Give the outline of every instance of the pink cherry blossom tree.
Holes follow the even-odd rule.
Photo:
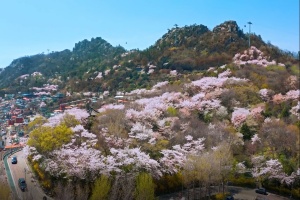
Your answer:
[[[238,126],[242,124],[246,119],[247,117],[250,113],[248,109],[244,108],[235,108],[234,112],[232,113],[231,122],[235,125],[233,126]]]

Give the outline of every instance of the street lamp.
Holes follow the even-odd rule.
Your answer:
[[[24,173],[25,177],[24,175],[25,179],[25,183],[26,181],[26,168],[24,168]]]
[[[250,22],[248,22],[249,26],[249,49],[250,47],[250,41],[251,27],[252,23]]]

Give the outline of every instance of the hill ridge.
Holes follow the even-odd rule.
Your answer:
[[[171,29],[160,38],[151,46],[143,51],[137,50],[133,50],[129,51],[120,46],[113,47],[110,43],[100,37],[83,40],[75,44],[72,50],[65,50],[58,52],[54,52],[47,54],[40,54],[29,56],[25,56],[14,60],[8,67],[4,68],[0,74],[0,95],[7,93],[14,93],[27,91],[32,87],[39,87],[54,80],[60,84],[60,90],[66,90],[71,87],[74,87],[74,82],[78,82],[81,86],[74,90],[96,90],[100,91],[108,90],[113,91],[134,89],[140,87],[145,87],[149,86],[152,79],[156,79],[157,72],[164,70],[175,70],[189,73],[195,71],[204,70],[209,68],[231,63],[235,54],[248,49],[248,37],[239,27],[235,21],[230,20],[215,26],[211,31],[204,25],[193,25],[181,27],[177,26]],[[251,45],[255,46],[272,60],[282,63],[295,63],[295,59],[278,48],[270,44],[265,43],[259,35],[251,34]],[[27,74],[31,74],[35,72],[40,72],[43,76],[31,78],[21,83],[18,77]],[[96,74],[103,73],[103,79],[95,79]],[[139,73],[139,69],[143,69],[143,73]],[[117,69],[112,66],[122,66]],[[151,65],[156,67],[150,70]]]

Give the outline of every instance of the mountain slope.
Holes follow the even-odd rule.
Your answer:
[[[118,90],[124,90],[128,91],[140,87],[148,87],[152,85],[151,80],[158,80],[166,77],[163,73],[173,70],[183,73],[189,73],[195,71],[204,70],[210,67],[215,67],[230,63],[237,52],[242,52],[248,48],[248,35],[241,30],[235,21],[227,21],[210,30],[205,25],[194,25],[182,27],[174,27],[165,34],[151,46],[145,50],[141,51],[138,50],[126,51],[122,46],[114,47],[100,37],[89,40],[84,40],[76,44],[72,51],[68,50],[62,51],[23,57],[15,60],[6,68],[0,74],[0,95],[7,93],[12,93],[28,91],[32,87],[40,87],[44,84],[59,84],[59,89],[63,91],[103,91],[108,90],[114,92]],[[262,51],[271,60],[275,59],[278,62],[291,64],[297,62],[292,57],[278,48],[270,44],[266,44],[259,35],[251,34],[251,45],[255,46]],[[41,77],[31,76],[35,71],[41,73]],[[18,77],[28,74],[26,81]],[[99,73],[102,74],[102,78],[96,78]]]
[[[242,67],[228,65],[215,69],[209,69],[202,75],[198,77],[192,74],[180,75],[174,75],[173,80],[156,83],[153,87],[138,89],[125,94],[133,99],[126,101],[120,102],[104,96],[94,108],[99,112],[92,117],[85,110],[76,108],[66,109],[64,113],[49,118],[45,124],[42,119],[32,124],[41,122],[39,128],[32,130],[29,137],[28,145],[35,148],[25,148],[29,154],[30,163],[34,166],[41,181],[49,183],[45,188],[59,195],[61,191],[54,189],[59,181],[73,180],[71,189],[72,193],[78,192],[81,187],[74,187],[80,184],[86,186],[93,185],[96,178],[105,176],[109,177],[109,199],[118,199],[117,195],[123,196],[133,194],[138,184],[135,178],[139,173],[146,173],[155,180],[155,186],[149,187],[158,194],[175,191],[181,191],[183,187],[188,188],[198,187],[199,182],[207,189],[212,185],[223,185],[229,181],[239,185],[246,182],[254,186],[256,181],[260,181],[271,189],[290,188],[289,184],[295,180],[295,173],[298,167],[296,163],[298,154],[299,120],[300,115],[299,88],[295,88],[300,81],[283,67],[246,66]],[[98,191],[92,187],[88,187],[83,192],[87,196]],[[286,81],[280,84],[271,80],[290,80],[296,81]],[[285,88],[284,94],[280,93],[280,87]],[[295,190],[299,189],[299,185],[294,184]]]

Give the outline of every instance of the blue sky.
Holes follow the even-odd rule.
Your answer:
[[[25,0],[0,0],[0,69],[8,66],[14,59],[28,55],[33,55],[44,52],[59,51],[66,49],[72,49],[77,42],[95,37],[101,37],[114,46],[120,45],[128,49],[144,49],[155,43],[160,37],[176,24],[180,27],[195,24],[202,24],[211,29],[227,20],[235,20],[242,29],[249,31],[243,26],[250,20],[253,24],[250,29],[257,34],[261,35],[264,41],[268,41],[282,49],[296,52],[299,51],[299,0],[175,0]]]

